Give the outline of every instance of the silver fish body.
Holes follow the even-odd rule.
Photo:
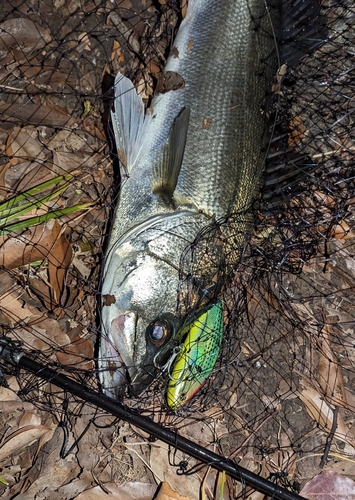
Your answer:
[[[142,102],[128,79],[118,74],[115,84],[115,110],[112,115],[118,152],[129,175],[122,184],[103,272],[102,293],[102,333],[100,349],[100,374],[104,392],[113,397],[119,397],[128,381],[133,393],[139,393],[154,377],[158,368],[170,357],[172,348],[179,342],[176,336],[184,320],[183,311],[179,310],[180,260],[185,248],[194,241],[199,232],[214,220],[233,212],[243,212],[250,206],[260,188],[268,137],[266,127],[272,80],[277,68],[277,56],[273,34],[279,20],[278,3],[266,6],[265,0],[190,0],[186,17],[181,24],[165,69],[182,77],[184,86],[155,96],[145,116]],[[243,234],[247,229],[247,222],[241,216],[240,229]]]

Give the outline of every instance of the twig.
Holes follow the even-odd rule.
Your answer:
[[[323,468],[328,458],[329,453],[332,442],[337,428],[337,419],[339,410],[339,406],[336,406],[333,411],[333,420],[331,429],[329,434],[327,437],[326,444],[322,458],[320,463],[320,467]]]

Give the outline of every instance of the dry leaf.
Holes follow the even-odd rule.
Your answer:
[[[41,424],[41,417],[37,414],[33,412],[25,412],[22,416],[19,423],[19,428],[29,426],[40,426]]]
[[[304,496],[310,500],[349,500],[355,497],[355,482],[352,480],[335,472],[329,471],[325,471],[312,479],[305,485],[300,493],[301,496]]]
[[[171,488],[168,482],[163,482],[156,497],[156,500],[190,500],[190,497],[182,496]],[[180,482],[181,484],[181,480],[180,478]]]
[[[7,378],[7,383],[8,387],[6,389],[2,384],[0,387],[0,400],[1,402],[10,401],[20,401],[20,399],[17,393],[20,389],[19,385],[15,376],[10,376],[12,377]]]
[[[38,178],[43,182],[54,178],[52,163],[34,160],[20,159],[18,158],[13,158],[7,165],[7,169],[5,177],[5,182],[7,197],[15,193],[19,193],[38,185]],[[15,166],[10,162],[14,159],[18,162]],[[54,201],[46,204],[48,206]]]
[[[94,356],[94,350],[92,342],[89,340],[84,338],[80,338],[66,346],[62,351],[58,351],[56,354],[58,361],[63,365],[72,365],[79,369],[86,370],[91,370],[95,368],[95,365],[93,360]]]
[[[289,126],[290,131],[291,131],[288,138],[288,143],[290,147],[294,147],[300,145],[304,137],[306,128],[305,127],[300,117],[296,116],[293,120],[290,121]]]
[[[299,392],[299,397],[304,404],[309,415],[312,417],[322,430],[328,433],[331,431],[333,422],[334,412],[317,391],[309,385]],[[337,427],[334,434],[335,438],[350,445],[355,449],[355,439],[349,436],[349,430],[340,414],[338,412],[337,419]],[[306,386],[306,380],[303,379],[302,385]]]
[[[330,336],[332,333],[330,324],[324,324],[321,336],[318,340],[317,344],[318,360],[316,375],[320,385],[323,390],[328,402],[333,405],[347,407],[347,403],[345,390],[341,368],[334,356],[330,343]]]
[[[19,285],[15,290],[5,291],[0,297],[0,307],[3,313],[14,323],[16,323],[21,320],[22,321],[27,320],[33,316],[33,312],[24,306],[22,302],[19,299],[22,293],[22,289]],[[1,282],[1,276],[0,277],[0,284]]]
[[[78,36],[78,40],[80,43],[77,47],[76,49],[78,53],[82,53],[84,50],[89,51],[91,51],[91,43],[87,33],[82,33]]]
[[[156,486],[147,483],[137,482],[129,482],[119,486],[114,483],[104,483],[103,488],[98,486],[94,488],[84,491],[74,498],[76,500],[123,500],[152,500],[153,497],[156,490]]]
[[[49,441],[52,437],[55,429],[54,423],[52,427],[44,425],[36,426],[26,426],[19,429],[12,433],[5,439],[0,448],[0,462],[13,456],[17,456],[20,452],[22,450],[45,436],[45,442]]]
[[[54,103],[49,103],[45,104],[40,102],[36,103],[31,102],[35,99],[30,100],[23,103],[17,104],[0,103],[0,114],[2,114],[11,120],[12,119],[18,123],[18,121],[35,125],[43,125],[55,127],[61,127],[76,128],[78,121],[70,117],[69,113]]]
[[[95,163],[94,155],[89,152],[81,152],[79,155],[76,153],[57,151],[53,151],[53,156],[54,172],[59,175],[63,174],[65,172],[72,172],[77,169],[81,169],[93,166]]]
[[[30,51],[34,48],[39,49],[50,43],[52,39],[50,35],[49,30],[45,30],[41,27],[29,19],[22,17],[14,19],[8,19],[0,24],[0,50],[3,50],[7,52],[12,48],[20,48],[22,52],[26,53]]]
[[[0,265],[9,270],[14,269],[39,260],[48,259],[48,280],[49,284],[48,297],[48,307],[52,310],[59,305],[64,286],[66,272],[71,262],[72,256],[72,250],[70,244],[62,232],[62,228],[58,221],[54,220],[50,220],[46,224],[34,227],[27,230],[16,237],[12,237],[4,236],[0,237]]]
[[[124,54],[123,54],[120,43],[118,41],[114,40],[113,42],[113,46],[111,54],[111,60],[114,72],[116,72],[121,71],[123,75],[124,74],[126,69],[125,64]]]
[[[163,444],[161,445],[152,445],[150,456],[150,465],[153,472],[159,480],[164,481],[170,484],[172,488],[173,488],[183,495],[185,495],[193,499],[197,498],[200,487],[200,480],[197,474],[188,475],[188,480],[181,482],[181,477],[176,474],[176,467],[171,465],[169,460],[170,454],[168,447]],[[184,459],[179,451],[174,459],[177,461]],[[191,467],[193,464],[191,461]]]
[[[52,151],[59,150],[63,152],[69,152],[74,153],[82,149],[87,143],[87,141],[84,135],[76,133],[71,130],[61,130],[56,133],[52,135],[46,145],[48,149]]]
[[[62,228],[58,222],[54,220],[52,224],[47,223],[48,230],[52,225],[52,235],[54,242],[50,252],[47,257],[48,263],[49,284],[51,285],[50,295],[52,307],[59,305],[63,290],[65,281],[65,276],[72,259],[73,252],[69,242],[62,233]]]
[[[342,460],[338,462],[330,461],[329,464],[325,466],[324,470],[328,470],[333,472],[337,472],[340,474],[350,477],[352,476],[354,480],[355,478],[355,460],[350,458],[344,457],[344,460]],[[340,457],[339,453],[337,458],[341,458]]]
[[[37,133],[34,127],[29,126],[21,128],[16,126],[9,136],[6,145],[6,154],[11,158],[11,163],[14,164],[18,161],[15,157],[34,159],[45,159],[46,155],[43,149],[43,145],[39,141],[37,137]]]

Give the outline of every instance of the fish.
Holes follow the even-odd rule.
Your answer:
[[[159,376],[166,374],[168,407],[175,409],[193,396],[205,379],[191,385],[186,370],[192,364],[186,354],[186,342],[191,342],[190,330],[194,329],[194,338],[216,329],[217,337],[221,331],[221,310],[219,296],[226,258],[225,243],[231,235],[218,233],[212,250],[213,258],[208,254],[197,256],[203,264],[198,274],[191,276],[188,270],[182,270],[181,262],[187,248],[192,248],[199,234],[230,214],[241,214],[233,219],[238,229],[233,237],[233,259],[238,258],[252,223],[250,209],[263,184],[265,159],[270,139],[269,119],[272,102],[272,83],[282,60],[277,33],[282,31],[282,18],[285,10],[293,12],[286,29],[289,40],[301,37],[310,18],[319,16],[319,3],[315,0],[298,3],[287,0],[189,0],[186,16],[181,23],[163,73],[174,83],[156,94],[146,112],[142,99],[129,79],[121,74],[116,75],[114,87],[114,107],[111,116],[118,157],[121,165],[122,181],[102,271],[101,296],[101,334],[98,360],[100,380],[104,394],[117,400],[126,395],[137,396]],[[206,314],[214,318],[216,325],[206,324]],[[290,61],[295,53],[286,43]],[[313,36],[306,33],[313,46],[317,46]],[[213,349],[213,362],[218,349]],[[305,5],[314,6],[305,12]],[[203,374],[211,372],[211,365]],[[301,18],[301,27],[296,21]]]

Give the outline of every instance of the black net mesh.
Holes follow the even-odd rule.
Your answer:
[[[182,290],[188,289],[193,278],[207,272],[223,276],[222,294],[225,306],[225,329],[220,356],[213,372],[195,398],[175,413],[167,410],[164,397],[166,378],[164,372],[137,398],[125,398],[125,404],[234,460],[239,464],[296,492],[325,466],[341,471],[354,460],[354,332],[353,286],[355,282],[354,251],[354,172],[353,87],[355,12],[352,0],[323,0],[322,11],[329,33],[324,45],[287,72],[275,92],[273,134],[268,165],[295,165],[309,173],[301,182],[270,197],[268,188],[254,213],[254,228],[239,259],[234,258],[233,239],[238,240],[238,218],[231,216],[206,228],[181,257]],[[0,16],[0,197],[7,204],[0,205],[1,280],[0,311],[1,333],[19,344],[27,355],[94,389],[100,390],[97,371],[99,321],[97,311],[100,270],[110,220],[119,185],[118,162],[109,117],[113,98],[112,85],[117,71],[129,76],[149,104],[183,14],[180,4],[137,0],[109,1],[10,1],[1,5]],[[0,396],[2,441],[1,454],[4,498],[73,498],[90,488],[122,495],[121,483],[145,484],[139,498],[153,497],[155,477],[174,483],[175,471],[192,472],[190,488],[181,492],[197,496],[201,473],[190,458],[142,444],[143,432],[133,429],[37,377],[4,363]],[[228,480],[225,485],[224,498],[263,498]],[[227,267],[220,270],[219,242],[228,234]],[[210,476],[205,487],[210,499],[217,479]],[[60,455],[62,472],[54,469]]]

